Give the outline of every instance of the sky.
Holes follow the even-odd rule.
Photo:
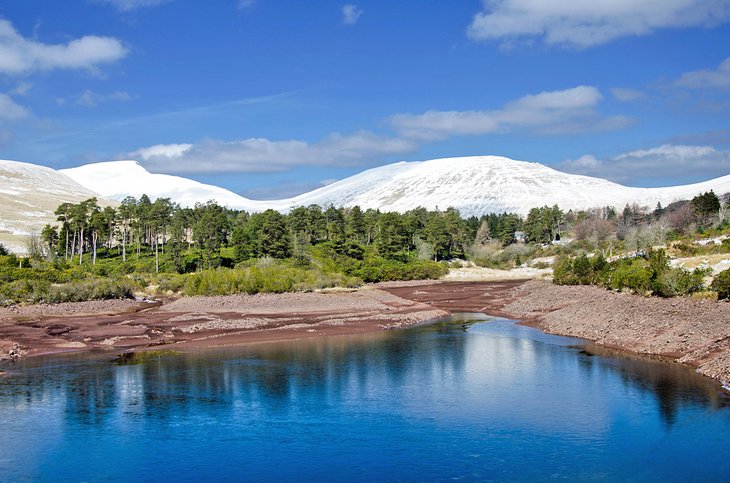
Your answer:
[[[63,168],[101,161],[135,159],[152,172],[179,175],[222,186],[252,199],[291,197],[368,169],[393,162],[476,155],[496,155],[541,163],[566,172],[602,177],[631,186],[665,186],[700,181],[730,174],[730,0],[465,0],[443,1],[403,0],[312,1],[290,0],[35,0],[0,2],[0,158]]]

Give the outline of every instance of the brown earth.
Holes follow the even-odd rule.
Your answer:
[[[85,350],[141,350],[153,348],[177,349],[224,346],[244,343],[274,341],[320,336],[370,332],[416,325],[447,315],[445,311],[417,302],[400,298],[381,290],[367,288],[349,292],[271,294],[181,298],[161,305],[128,301],[86,302],[73,304],[39,305],[0,310],[0,360],[13,360],[26,356]]]

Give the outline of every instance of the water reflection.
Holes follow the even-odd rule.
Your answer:
[[[93,438],[100,460],[109,452],[130,465],[139,458],[150,458],[149,447],[141,444],[133,455],[115,453],[119,444],[141,438],[177,441],[193,462],[207,452],[235,446],[242,454],[271,459],[271,448],[287,447],[290,451],[310,453],[321,447],[342,455],[343,461],[351,461],[363,446],[406,445],[410,452],[426,451],[439,443],[443,452],[455,451],[458,456],[503,452],[502,445],[553,441],[538,461],[563,461],[561,451],[569,447],[583,448],[583,463],[610,457],[610,451],[620,452],[625,432],[663,433],[687,420],[687,410],[694,415],[717,411],[721,426],[729,427],[728,402],[716,384],[681,367],[625,357],[599,348],[577,346],[578,340],[547,335],[505,320],[466,315],[426,327],[351,337],[333,337],[161,357],[139,365],[119,366],[110,364],[110,355],[81,355],[28,360],[10,368],[11,375],[0,378],[0,445],[0,479],[43,477],[42,468],[55,468],[54,457],[74,458],[71,447]],[[107,477],[119,476],[122,469],[109,467]],[[506,467],[512,457],[509,452],[499,461]],[[363,470],[375,468],[373,461],[363,461]],[[396,463],[399,457],[395,452],[385,458]],[[721,439],[722,449],[730,449],[728,439]],[[105,476],[88,472],[90,478]]]

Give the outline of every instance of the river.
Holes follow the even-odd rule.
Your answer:
[[[35,358],[1,368],[9,373],[0,378],[0,481],[37,480],[329,480],[484,480],[587,479],[637,481],[725,480],[730,471],[730,397],[716,383],[680,366],[590,350],[580,340],[543,334],[538,330],[480,314],[460,314],[433,325],[369,335],[313,339],[164,356],[134,365],[111,364],[112,354],[85,354]]]

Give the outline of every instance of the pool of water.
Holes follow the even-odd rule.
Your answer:
[[[137,365],[111,365],[111,354],[90,354],[30,359],[2,369],[10,373],[0,379],[0,480],[284,480],[480,480],[587,479],[637,481],[725,480],[730,472],[730,398],[714,383],[680,366],[588,352],[579,340],[554,336],[505,320],[477,314],[461,314],[436,325],[364,336],[323,338],[160,357]]]

